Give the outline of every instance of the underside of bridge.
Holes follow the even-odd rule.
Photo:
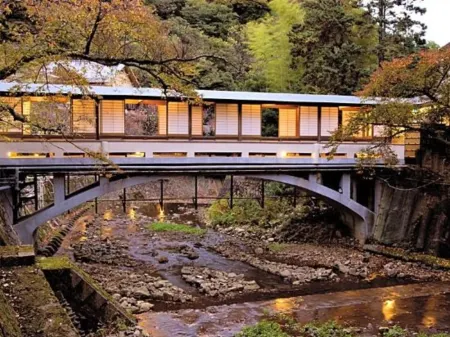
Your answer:
[[[34,234],[37,228],[52,219],[76,207],[112,192],[120,191],[135,186],[151,182],[170,179],[173,175],[146,174],[142,173],[131,175],[117,175],[109,177],[101,177],[92,184],[72,193],[67,193],[66,186],[67,175],[63,173],[55,173],[53,177],[53,184],[54,202],[46,207],[26,216],[20,217],[16,216],[14,222],[14,228],[23,244],[32,244],[34,240]],[[288,174],[266,174],[260,173],[240,174],[249,178],[282,183],[296,187],[308,195],[316,197],[326,202],[341,213],[343,222],[351,229],[353,236],[361,242],[365,241],[370,234],[374,216],[371,210],[351,198],[353,184],[351,174],[347,172],[340,173],[334,189],[326,185],[321,173],[305,173],[300,177]]]

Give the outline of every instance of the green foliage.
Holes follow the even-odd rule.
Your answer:
[[[407,331],[398,326],[394,326],[384,333],[383,332],[383,337],[403,337],[407,336]]]
[[[267,321],[262,321],[254,326],[250,327],[245,327],[241,332],[236,335],[236,337],[289,337],[288,333],[283,332],[280,325],[278,323]]]
[[[261,113],[261,119],[262,119],[261,123],[262,127],[261,134],[264,137],[278,137],[279,116],[279,112],[278,109],[264,108]]]
[[[269,250],[271,250],[273,252],[281,252],[286,249],[289,245],[281,243],[270,243],[268,246]]]
[[[230,226],[245,225],[266,227],[279,222],[283,214],[292,212],[292,207],[285,202],[267,200],[264,209],[260,207],[259,203],[255,200],[237,200],[231,210],[227,199],[222,199],[213,203],[208,210],[207,215],[212,226]]]
[[[247,23],[248,45],[255,62],[251,65],[251,76],[254,78],[253,83],[258,83],[263,87],[253,88],[249,88],[264,91],[276,91],[281,92],[294,90],[294,84],[298,81],[299,75],[299,71],[292,69],[292,58],[291,51],[292,45],[289,39],[289,35],[294,25],[301,23],[303,20],[303,11],[297,2],[292,0],[272,0],[269,4],[271,12],[259,21]]]
[[[373,20],[378,25],[378,41],[376,47],[379,64],[387,60],[391,60],[398,57],[406,56],[418,51],[426,45],[426,41],[424,38],[426,31],[426,25],[419,21],[417,17],[426,13],[426,9],[418,4],[423,0],[371,0],[366,2],[370,14]]]
[[[332,321],[322,324],[311,323],[306,325],[302,328],[302,336],[309,337],[352,337],[353,334],[344,329],[342,326],[333,321]]]
[[[206,233],[206,229],[197,228],[182,224],[178,224],[162,222],[157,222],[146,226],[146,229],[157,232],[174,232],[187,234],[198,235],[202,235]]]
[[[181,15],[192,27],[200,29],[204,33],[209,36],[225,39],[233,26],[237,24],[238,20],[238,16],[233,12],[232,8],[226,5],[214,2],[209,2],[205,0],[187,0],[186,5],[181,12]]]
[[[294,58],[294,68],[300,68],[304,69],[299,85],[302,91],[314,93],[331,94],[343,94],[348,95],[361,88],[361,84],[367,79],[370,72],[376,68],[377,62],[376,57],[372,56],[376,30],[366,12],[360,8],[359,4],[353,0],[338,1],[332,0],[306,0],[301,3],[305,13],[304,22],[295,26],[291,36],[291,41],[293,45],[292,54]]]
[[[0,313],[1,311],[0,320],[0,337],[23,337],[16,317],[16,314],[12,308],[9,304],[7,299],[0,289]]]

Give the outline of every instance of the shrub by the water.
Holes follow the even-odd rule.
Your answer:
[[[245,327],[241,332],[236,335],[236,337],[287,337],[291,336],[284,332],[279,324],[275,322],[266,321],[262,321],[251,327]]]
[[[206,233],[206,230],[204,229],[190,226],[181,224],[170,223],[164,222],[156,222],[146,226],[146,229],[157,232],[175,232],[196,235],[202,235]]]
[[[213,203],[208,210],[207,215],[212,226],[223,226],[225,227],[239,225],[245,225],[266,227],[275,225],[280,223],[284,214],[291,214],[294,208],[284,201],[277,201],[267,200],[263,209],[256,200],[250,199],[246,199],[236,200],[232,209],[230,209],[228,200],[222,199]]]

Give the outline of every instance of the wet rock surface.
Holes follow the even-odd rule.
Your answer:
[[[432,280],[449,280],[449,273],[429,268],[418,263],[404,262],[364,252],[348,243],[323,245],[300,243],[285,244],[274,234],[273,229],[252,231],[249,227],[212,230],[202,237],[184,233],[148,231],[145,226],[159,220],[155,217],[144,216],[137,213],[130,218],[123,214],[117,214],[107,221],[100,216],[95,217],[79,230],[82,234],[69,235],[66,239],[70,244],[65,253],[72,252],[75,260],[126,309],[140,317],[161,311],[195,308],[201,312],[214,311],[212,305],[237,303],[331,291],[353,289],[370,286],[374,280],[390,280],[392,284]],[[188,224],[188,221],[180,220],[180,212],[175,212],[175,220],[169,216],[164,221]],[[199,224],[194,220],[189,220],[192,226]]]
[[[323,268],[303,267],[261,259],[250,254],[230,249],[225,246],[217,247],[216,250],[228,258],[239,260],[262,270],[281,277],[294,285],[297,285],[317,280],[332,280],[337,279],[337,275],[330,269]]]
[[[158,276],[152,276],[143,271],[119,269],[112,267],[102,268],[97,265],[93,265],[83,264],[82,267],[91,274],[93,278],[101,284],[105,290],[112,294],[113,298],[119,302],[121,306],[133,313],[141,313],[151,310],[154,306],[152,302],[157,301],[175,302],[184,303],[194,300],[192,296],[168,281]]]
[[[246,281],[243,274],[228,273],[208,268],[186,266],[181,269],[183,279],[188,283],[193,285],[199,289],[200,293],[207,294],[205,295],[215,297],[228,295],[231,293],[247,291],[254,291],[260,289],[260,286],[254,280]]]

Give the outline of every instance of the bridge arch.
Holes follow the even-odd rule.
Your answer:
[[[118,191],[127,188],[163,179],[168,179],[174,176],[144,175],[137,175],[116,179],[110,179],[102,177],[99,182],[93,185],[68,196],[64,195],[64,176],[55,176],[54,183],[55,203],[49,207],[41,210],[19,221],[14,227],[15,230],[23,244],[32,244],[34,240],[33,235],[37,228],[48,221],[82,204],[93,200],[106,194]],[[285,174],[243,174],[247,177],[283,183],[297,187],[310,195],[315,196],[323,200],[341,212],[344,222],[352,229],[354,237],[363,242],[369,236],[369,229],[373,220],[373,214],[370,210],[343,194],[333,190],[316,182]]]

